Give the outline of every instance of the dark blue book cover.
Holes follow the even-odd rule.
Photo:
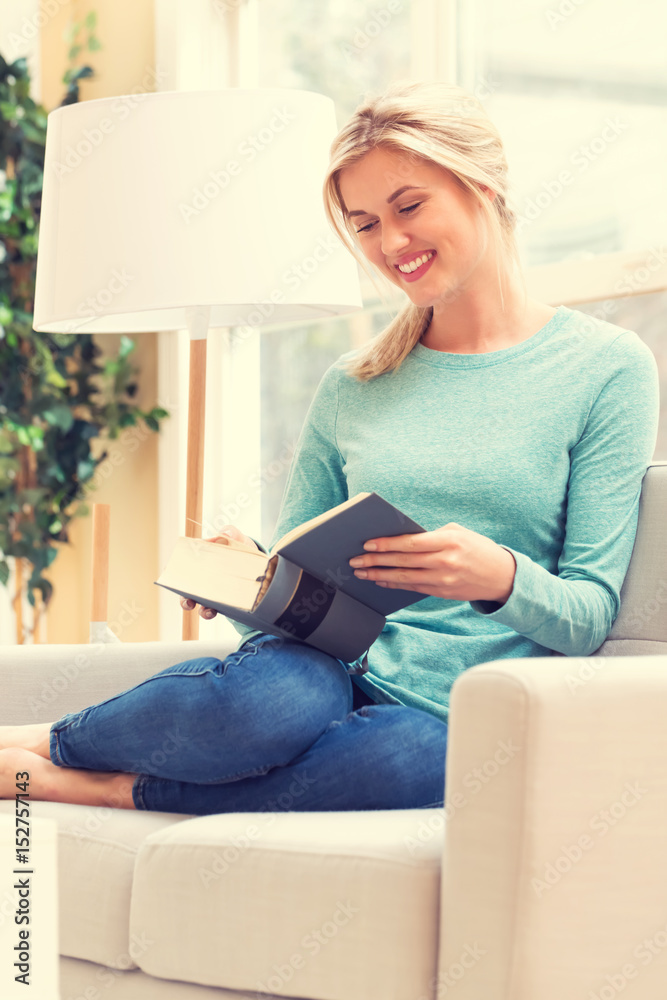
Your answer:
[[[426,595],[414,591],[380,587],[372,581],[355,578],[353,568],[349,566],[349,559],[364,554],[364,543],[373,538],[402,535],[427,530],[378,494],[373,492],[309,529],[300,537],[284,544],[279,541],[272,549],[272,553],[278,553],[326,583],[332,583],[335,587],[385,616],[393,612],[423,599]]]

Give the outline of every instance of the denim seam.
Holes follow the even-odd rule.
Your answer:
[[[60,766],[69,766],[63,759],[60,749],[60,730],[55,729],[54,732],[55,739],[54,744],[54,752],[58,760]],[[77,713],[70,713],[68,721],[62,725],[62,730],[73,723],[75,717],[82,718],[84,713],[89,711],[89,709],[84,709]],[[186,671],[177,675],[179,676],[201,676],[212,671],[210,667],[195,672],[191,671]],[[100,702],[95,705],[96,708],[110,703],[116,700],[127,692],[123,691]],[[246,656],[257,653],[257,647],[254,646],[242,652],[236,663],[240,663]],[[153,675],[138,683],[135,687],[140,687],[152,680],[156,679],[158,675]],[[215,657],[206,657],[205,659],[217,660],[215,662],[225,663],[226,658],[222,660]],[[227,654],[232,657],[235,653]]]
[[[97,708],[106,705],[116,700],[126,694],[129,690],[133,691],[137,688],[141,687],[153,680],[160,679],[162,672],[160,671],[139,682],[130,689],[126,689],[90,707]],[[168,676],[177,676],[181,677],[188,676],[201,676],[212,671],[212,667],[207,667],[196,671],[188,670],[181,672],[172,670],[172,673]],[[235,661],[235,665],[239,663],[247,656],[257,653],[257,647],[254,646],[247,650],[243,650],[239,659]],[[223,658],[211,656],[201,658],[208,660],[213,660],[217,663],[225,664],[226,660],[236,655],[236,651]],[[89,711],[89,709],[84,709],[77,713],[71,713],[72,719],[82,716],[84,712]]]
[[[277,767],[283,767],[288,766],[293,763],[294,758],[289,759],[252,770],[241,771],[227,775],[205,782],[188,782],[186,783],[204,786],[218,784],[225,784],[251,777],[263,776]],[[169,779],[159,779],[162,780],[171,780]],[[310,749],[309,746],[306,750]]]
[[[67,766],[65,762],[62,757],[60,750],[60,731],[56,729],[53,731],[54,739],[54,752],[58,760],[60,766]]]
[[[147,806],[143,796],[143,790],[147,776],[140,774],[135,781],[132,788],[132,795],[135,805],[136,806],[144,810],[148,810],[148,806]]]

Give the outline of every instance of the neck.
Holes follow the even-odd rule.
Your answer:
[[[447,303],[436,303],[432,309],[431,318],[420,342],[428,348],[453,353],[484,353],[502,349],[526,339],[526,331],[549,315],[549,306],[532,299],[524,298],[522,287],[515,282],[509,286],[504,298],[504,310],[500,298],[500,294],[468,295],[462,294]]]

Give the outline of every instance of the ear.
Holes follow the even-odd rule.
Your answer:
[[[482,191],[485,193],[491,202],[495,199],[497,192],[493,191],[485,185],[481,184],[480,187]]]

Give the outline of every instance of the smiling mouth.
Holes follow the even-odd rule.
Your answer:
[[[434,255],[434,251],[428,251],[428,252],[415,258],[411,261],[405,264],[395,265],[396,269],[405,274],[411,274],[418,270],[431,260]]]

